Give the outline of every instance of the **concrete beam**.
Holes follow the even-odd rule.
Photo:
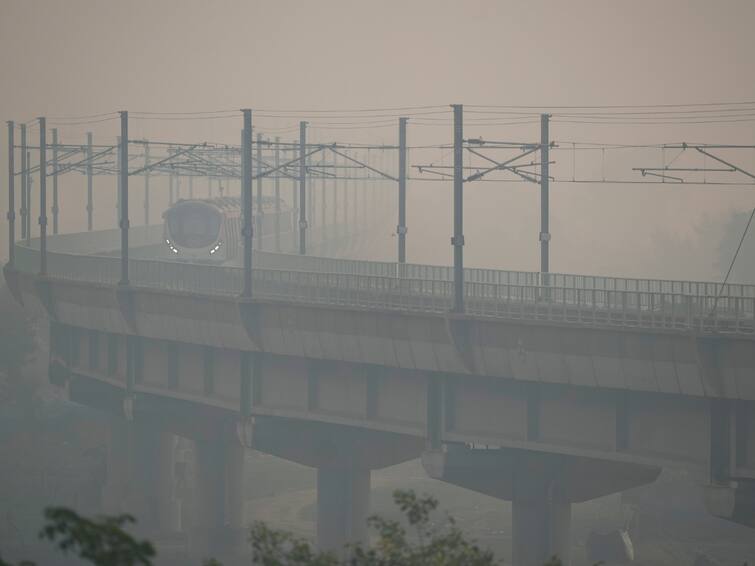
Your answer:
[[[366,521],[369,513],[370,471],[415,458],[420,454],[424,443],[422,439],[405,435],[316,422],[272,417],[256,417],[253,425],[252,440],[255,449],[305,465],[317,468],[317,544],[319,549],[340,552],[346,544],[366,541]]]
[[[513,524],[513,563],[519,566],[539,566],[556,554],[566,566],[570,560],[570,530],[571,504],[617,492],[654,481],[660,472],[660,467],[517,449],[475,449],[460,445],[444,445],[442,449],[425,452],[422,458],[423,465],[431,477],[475,491],[512,502]]]
[[[370,470],[383,468],[419,457],[424,446],[424,439],[407,435],[313,421],[271,417],[255,417],[252,446],[257,450],[310,467],[331,467],[336,464],[351,465]]]
[[[425,452],[422,456],[423,466],[431,477],[507,501],[515,500],[520,480],[536,473],[545,477],[555,473],[565,500],[576,503],[619,492],[655,481],[661,470],[659,466],[570,455],[509,448],[493,449],[475,449],[460,445],[445,445],[443,450]]]

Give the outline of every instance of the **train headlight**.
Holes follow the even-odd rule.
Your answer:
[[[178,250],[172,243],[169,239],[166,239],[166,243],[171,251],[175,254],[178,254]]]

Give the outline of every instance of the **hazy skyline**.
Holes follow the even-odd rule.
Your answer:
[[[203,2],[22,2],[0,1],[0,67],[6,88],[0,104],[3,120],[27,121],[37,116],[79,116],[124,109],[132,111],[185,112],[240,108],[303,110],[374,108],[447,104],[524,105],[547,111],[557,106],[676,104],[753,100],[755,88],[749,60],[755,44],[751,31],[755,8],[751,2],[407,2],[293,2],[259,3]],[[666,258],[654,256],[658,240],[682,241],[693,236],[700,224],[752,205],[749,187],[736,188],[552,184],[552,269],[654,276],[710,277],[713,247],[695,250],[694,265],[668,267]],[[535,186],[523,185],[468,187],[466,203],[467,264],[523,269],[537,269],[538,195]],[[755,143],[753,122],[708,125],[598,126],[553,122],[552,139],[632,144],[680,141]],[[450,200],[446,189],[411,183],[409,207],[409,259],[450,262]],[[131,122],[131,137],[185,141],[221,141],[237,143],[241,119]],[[394,127],[330,130],[313,124],[313,139],[394,142]],[[78,201],[73,208],[62,203],[62,229],[71,231],[82,222],[81,177],[61,179],[61,190]],[[465,134],[502,136],[506,139],[538,139],[538,125],[480,128],[469,122]],[[82,141],[87,130],[93,130],[97,140],[111,140],[117,135],[115,122],[60,127],[64,141]],[[409,144],[450,142],[450,128],[409,124]],[[111,223],[111,179],[97,180],[99,211]],[[610,177],[631,175],[631,166],[647,165],[633,160],[609,165]],[[286,127],[295,120],[271,119],[255,122],[261,129]],[[556,167],[571,169],[571,156],[555,153]],[[3,173],[1,201],[7,203],[7,175]],[[392,225],[386,227],[386,251],[391,245]],[[3,150],[0,165],[5,173],[7,150]],[[743,164],[753,166],[755,150]],[[6,229],[0,235],[5,256]]]

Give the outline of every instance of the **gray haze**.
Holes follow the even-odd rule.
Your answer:
[[[48,2],[3,0],[0,4],[0,72],[5,86],[0,105],[2,119],[28,120],[38,116],[78,116],[118,110],[187,112],[237,108],[322,110],[450,104],[529,105],[548,112],[552,106],[693,103],[752,100],[755,87],[750,61],[755,43],[751,30],[755,9],[751,2],[449,2],[186,2]],[[722,222],[729,213],[751,206],[747,188],[684,187],[554,184],[552,188],[552,270],[636,276],[719,278],[715,241],[699,235],[701,224]],[[537,269],[538,193],[534,185],[483,185],[467,187],[466,210],[467,265],[519,269]],[[721,125],[595,126],[555,123],[551,127],[551,139],[632,144],[682,141],[744,143],[755,141],[751,122]],[[409,184],[409,260],[449,264],[450,194],[446,185]],[[131,121],[131,136],[184,141],[224,141],[238,144],[239,120]],[[313,124],[313,139],[395,143],[395,127],[326,130]],[[468,123],[465,134],[497,139],[536,140],[538,125],[476,128]],[[97,141],[115,139],[115,122],[61,128],[63,141],[80,142],[91,128]],[[660,162],[657,152],[606,164],[608,178],[630,178],[632,167]],[[451,127],[411,126],[408,143],[448,143]],[[65,232],[82,223],[84,210],[67,207],[63,196],[62,225]],[[97,201],[111,203],[113,179],[97,179]],[[572,156],[554,151],[555,169],[571,177]],[[255,122],[262,130],[295,125],[295,119]],[[387,227],[383,258],[393,259],[392,224]],[[83,179],[64,178],[62,188],[80,186]],[[743,165],[755,165],[753,152],[739,157]],[[593,154],[585,168],[600,168],[598,155]]]
[[[450,309],[450,282],[386,273],[358,274],[316,258],[317,271],[342,270],[345,291],[321,274],[304,273],[300,256],[272,257],[269,269],[255,272],[255,301],[238,300],[241,254],[233,270],[181,261],[159,225],[168,204],[168,174],[152,176],[152,228],[143,228],[143,177],[130,180],[131,233],[134,257],[178,262],[133,262],[131,286],[115,286],[116,257],[74,258],[74,239],[51,238],[50,280],[37,280],[38,250],[17,240],[18,270],[7,269],[0,302],[0,545],[11,539],[13,559],[34,556],[40,509],[51,502],[72,501],[87,513],[139,509],[145,530],[178,563],[198,548],[228,550],[229,565],[248,562],[229,541],[256,518],[316,541],[324,548],[367,537],[354,523],[369,511],[396,517],[390,492],[405,487],[434,494],[468,532],[505,559],[548,546],[572,551],[575,565],[588,563],[588,540],[596,531],[629,528],[637,542],[639,565],[690,564],[699,553],[715,554],[721,565],[752,560],[755,517],[755,358],[753,354],[755,287],[742,286],[720,298],[709,287],[605,293],[584,280],[556,296],[537,283],[468,286],[479,310]],[[449,104],[465,105],[465,138],[540,143],[540,113],[551,113],[550,271],[621,277],[721,281],[755,202],[747,177],[725,173],[690,174],[711,184],[660,182],[632,168],[714,166],[694,152],[658,148],[664,143],[755,144],[755,114],[684,124],[651,119],[662,109],[755,108],[755,1],[282,0],[0,0],[0,260],[8,259],[6,120],[29,124],[29,145],[38,144],[38,116],[60,131],[62,143],[114,144],[120,130],[116,112],[128,109],[130,141],[239,144],[243,108],[252,108],[255,133],[293,143],[301,120],[308,120],[310,143],[397,144],[398,116],[409,115],[408,263],[452,265],[452,186],[417,170],[416,165],[452,166],[452,125]],[[464,184],[465,267],[539,271],[540,187],[509,175],[508,180]],[[396,183],[384,182],[382,204],[363,222],[333,244],[333,257],[396,261]],[[97,174],[94,181],[94,233],[79,234],[82,248],[118,256],[116,225],[116,177]],[[86,232],[86,177],[77,173],[60,177],[60,234]],[[755,225],[741,250],[732,280],[755,284]],[[755,148],[721,152],[740,167],[755,173]],[[38,235],[39,180],[33,176],[32,233]],[[371,164],[396,172],[396,152]],[[5,362],[26,346],[31,353],[13,367]],[[193,190],[204,197],[208,181],[198,175]],[[282,197],[289,200],[291,180],[281,180]],[[223,222],[240,221],[239,214],[237,203]],[[225,189],[237,196],[241,184],[236,178]],[[520,562],[540,566],[542,556]]]

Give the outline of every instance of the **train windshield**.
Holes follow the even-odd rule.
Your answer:
[[[217,240],[221,225],[221,213],[214,208],[201,203],[189,202],[178,205],[166,214],[170,236],[176,245],[188,248],[195,248],[208,247]]]

